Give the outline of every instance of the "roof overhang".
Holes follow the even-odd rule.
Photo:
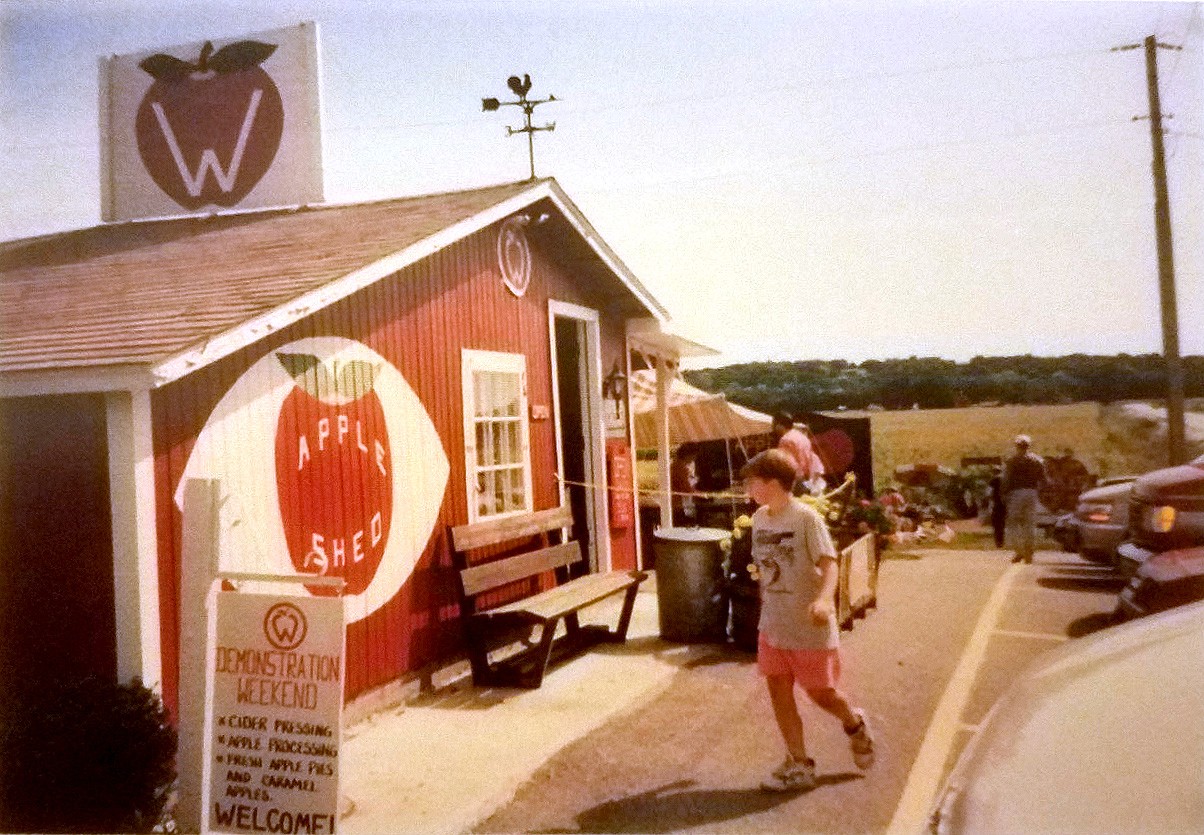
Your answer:
[[[634,319],[627,322],[628,345],[631,350],[637,351],[647,357],[675,363],[683,358],[717,356],[721,352],[673,332],[666,322],[653,319]]]

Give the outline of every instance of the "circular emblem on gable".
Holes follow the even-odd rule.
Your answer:
[[[499,231],[497,244],[499,268],[505,285],[515,296],[522,297],[526,291],[530,282],[532,261],[529,246],[523,228],[525,224],[517,217],[512,217],[503,222]]]

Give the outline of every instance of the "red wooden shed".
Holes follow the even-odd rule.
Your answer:
[[[221,569],[277,574],[313,571],[341,576],[348,582],[347,694],[348,698],[458,654],[461,634],[445,529],[451,524],[554,507],[571,497],[576,529],[596,570],[636,566],[636,531],[606,503],[607,458],[629,450],[631,426],[615,384],[629,367],[629,330],[642,354],[672,359],[674,343],[658,331],[667,314],[599,236],[554,179],[406,199],[113,224],[0,245],[0,486],[0,659],[8,679],[32,686],[88,672],[161,683],[166,704],[175,705],[178,671],[183,479],[217,479],[221,486]]]

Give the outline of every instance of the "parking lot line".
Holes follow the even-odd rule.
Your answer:
[[[982,611],[965,649],[939,701],[887,831],[889,835],[913,835],[923,830],[932,803],[939,788],[951,747],[962,726],[961,718],[985,656],[988,643],[1015,578],[1024,566],[1014,563],[1005,572],[996,585]]]
[[[1069,636],[1062,634],[1014,630],[999,629],[992,634],[1005,636],[1057,642],[1063,642],[1069,640]]]

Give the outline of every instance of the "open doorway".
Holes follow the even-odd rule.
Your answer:
[[[574,522],[573,536],[582,544],[590,572],[609,569],[608,532],[603,521],[606,517],[605,474],[603,446],[603,429],[600,413],[600,361],[597,311],[563,303],[550,302],[550,315],[558,461],[563,501],[570,501]]]

